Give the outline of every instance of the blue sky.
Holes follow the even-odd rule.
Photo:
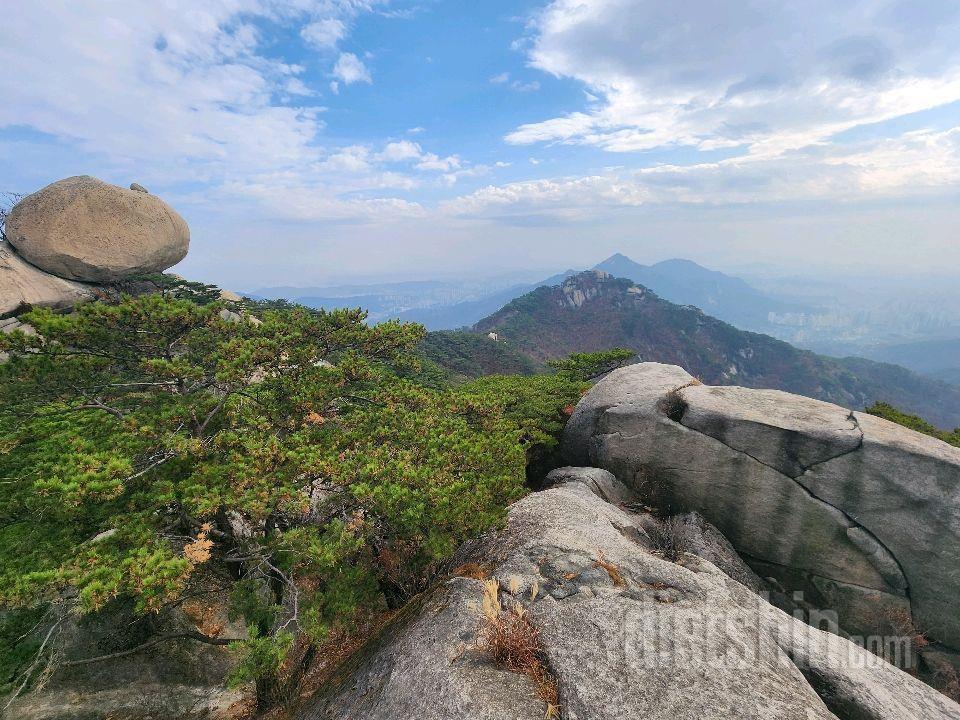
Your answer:
[[[388,0],[31,1],[8,0],[0,56],[0,190],[29,192],[65,175],[87,173],[124,186],[137,180],[170,201],[192,225],[192,249],[179,272],[232,287],[549,270],[590,264],[617,250],[647,262],[682,255],[722,269],[764,265],[792,271],[952,272],[960,261],[960,3],[952,0],[809,0],[805,3],[617,0],[488,1]]]

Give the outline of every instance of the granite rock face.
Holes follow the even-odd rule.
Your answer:
[[[702,386],[679,367],[643,362],[611,373],[583,397],[568,425],[564,448],[570,462],[605,468],[657,506],[676,512],[696,511],[714,525],[763,576],[773,575],[786,585],[818,595],[817,602],[839,609],[841,625],[852,632],[869,633],[878,616],[908,610],[916,627],[949,648],[960,648],[960,449],[865,413],[778,391]]]
[[[72,307],[76,303],[92,296],[94,290],[93,286],[67,280],[42,271],[25,261],[12,247],[9,243],[0,240],[0,317],[6,317],[32,307],[46,307],[57,309]]]
[[[629,489],[593,469],[565,468],[553,478],[552,488],[531,495],[512,506],[506,527],[471,546],[469,556],[488,567],[505,609],[520,604],[538,632],[544,665],[558,686],[561,717],[570,720],[620,720],[628,716],[662,720],[727,720],[732,717],[801,720],[868,718],[875,720],[943,720],[960,717],[960,707],[917,680],[840,637],[818,630],[779,610],[705,560],[689,552],[674,564],[653,549],[648,531],[655,518],[635,514],[608,502],[605,497],[629,498]],[[409,607],[310,701],[297,717],[301,720],[476,719],[541,720],[547,711],[530,677],[500,668],[476,647],[484,585],[478,578],[454,577]]]

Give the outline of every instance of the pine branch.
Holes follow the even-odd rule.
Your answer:
[[[187,639],[206,644],[217,646],[226,646],[236,642],[241,642],[243,638],[220,638],[208,636],[195,631],[172,633],[161,635],[147,642],[130,649],[93,657],[62,662],[60,666],[71,667],[95,663],[129,656],[166,642],[179,639]]]

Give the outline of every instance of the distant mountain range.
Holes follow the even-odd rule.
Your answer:
[[[300,287],[284,286],[263,288],[244,294],[254,299],[286,299],[309,307],[329,309],[360,307],[368,311],[370,322],[401,318],[411,321],[424,322],[431,329],[444,329],[471,325],[509,300],[525,293],[537,285],[498,280],[488,281],[481,280],[453,282],[441,281],[418,281],[320,287]],[[461,306],[467,310],[451,310]]]
[[[945,339],[929,340],[885,346],[873,349],[865,353],[872,359],[887,362],[894,362],[917,372],[955,384],[960,384],[960,338],[956,339]]]
[[[843,289],[834,288],[838,297],[814,293],[805,298],[789,299],[800,289],[817,285],[797,279],[781,288],[770,280],[761,283],[767,290],[757,288],[742,279],[704,267],[690,260],[672,259],[645,266],[618,252],[593,267],[617,277],[629,279],[671,303],[697,308],[740,329],[760,332],[803,347],[836,356],[850,355],[899,364],[921,374],[960,385],[960,338],[960,328],[951,331],[951,305],[918,300],[916,293],[898,292],[894,287],[884,296],[882,285],[873,289],[861,285],[846,298]],[[471,327],[514,300],[538,288],[558,285],[577,271],[569,270],[536,282],[519,282],[505,278],[491,280],[425,281],[306,288],[284,287],[265,288],[252,293],[250,297],[283,298],[316,308],[362,307],[369,312],[370,323],[393,318],[421,323],[432,331]],[[867,303],[871,310],[858,310],[857,299]]]
[[[571,269],[536,282],[511,284],[486,290],[463,283],[413,282],[372,285],[349,285],[325,288],[274,287],[258,290],[250,297],[283,298],[316,308],[362,307],[370,311],[371,321],[393,318],[424,324],[428,330],[444,330],[469,327],[509,302],[539,287],[556,285],[578,271]],[[780,314],[809,312],[810,308],[778,300],[752,287],[741,279],[705,268],[690,260],[674,259],[650,265],[639,264],[618,252],[594,267],[618,277],[627,278],[645,286],[671,302],[698,307],[710,314],[745,329],[770,332],[776,328],[768,319],[770,313]]]
[[[777,314],[810,312],[812,308],[779,300],[749,285],[742,279],[703,267],[692,261],[683,259],[671,259],[651,265],[642,265],[618,253],[593,267],[617,277],[629,279],[651,290],[664,299],[677,304],[694,306],[713,316],[744,329],[768,332],[775,329],[769,318],[771,313]]]
[[[396,316],[401,320],[421,323],[429,330],[441,330],[461,328],[471,326],[517,297],[521,296],[539,287],[557,285],[570,276],[575,274],[575,270],[569,270],[536,283],[515,285],[491,294],[480,299],[461,302],[450,305],[419,308],[403,311]]]
[[[620,346],[635,350],[641,359],[680,365],[709,384],[735,384],[749,387],[782,389],[858,409],[883,400],[948,429],[960,425],[960,387],[923,377],[895,365],[858,358],[834,359],[797,348],[767,335],[740,330],[693,307],[675,304],[629,279],[614,277],[604,272],[590,271],[572,276],[556,287],[540,287],[514,300],[475,325],[474,332],[484,334],[492,332],[513,351],[519,351],[539,362],[577,352],[588,352]]]

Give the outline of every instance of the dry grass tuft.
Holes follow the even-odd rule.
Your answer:
[[[453,569],[452,575],[455,576],[470,578],[475,580],[484,581],[489,577],[489,568],[476,562],[468,562]]]
[[[546,718],[559,718],[559,692],[557,683],[545,663],[539,632],[530,621],[527,611],[520,602],[515,602],[508,608],[504,608],[499,596],[500,587],[496,578],[484,581],[481,624],[478,632],[477,649],[489,657],[496,665],[510,671],[528,676],[534,683],[539,697],[547,704]]]
[[[685,388],[702,385],[698,379],[694,379],[689,382],[674,389],[665,394],[658,403],[658,407],[661,412],[675,422],[680,422],[687,406],[681,392]]]
[[[881,637],[890,637],[906,639],[912,658],[931,643],[925,635],[916,625],[908,607],[891,607],[880,603],[878,596],[869,598],[873,603],[873,607],[868,607],[865,611],[866,620],[872,627],[872,634]],[[883,642],[879,648],[871,648],[877,655],[894,664],[903,663],[904,659],[897,656],[898,648]],[[911,668],[900,668],[911,672]]]
[[[913,675],[917,675],[918,666],[902,666],[905,659],[915,659],[920,656],[930,671],[930,675],[924,680],[939,692],[956,702],[960,702],[960,673],[948,661],[931,663],[923,655],[923,650],[931,644],[925,633],[918,628],[912,615],[906,607],[893,608],[878,605],[866,614],[873,626],[874,635],[907,639],[909,653],[906,658],[902,657],[896,644],[882,643],[878,646],[871,646],[870,650],[888,662]]]
[[[616,565],[606,560],[603,553],[599,551],[598,558],[593,562],[593,567],[598,567],[603,569],[606,571],[614,585],[618,587],[626,587],[626,582]]]
[[[954,668],[945,666],[934,672],[934,687],[942,694],[960,704],[960,673]]]
[[[883,616],[883,620],[888,626],[894,635],[908,638],[914,650],[919,651],[931,643],[924,633],[917,627],[909,610],[903,607],[893,609],[887,609]]]
[[[663,519],[656,527],[647,528],[647,531],[655,552],[671,562],[678,563],[691,549],[690,527],[678,516]]]

